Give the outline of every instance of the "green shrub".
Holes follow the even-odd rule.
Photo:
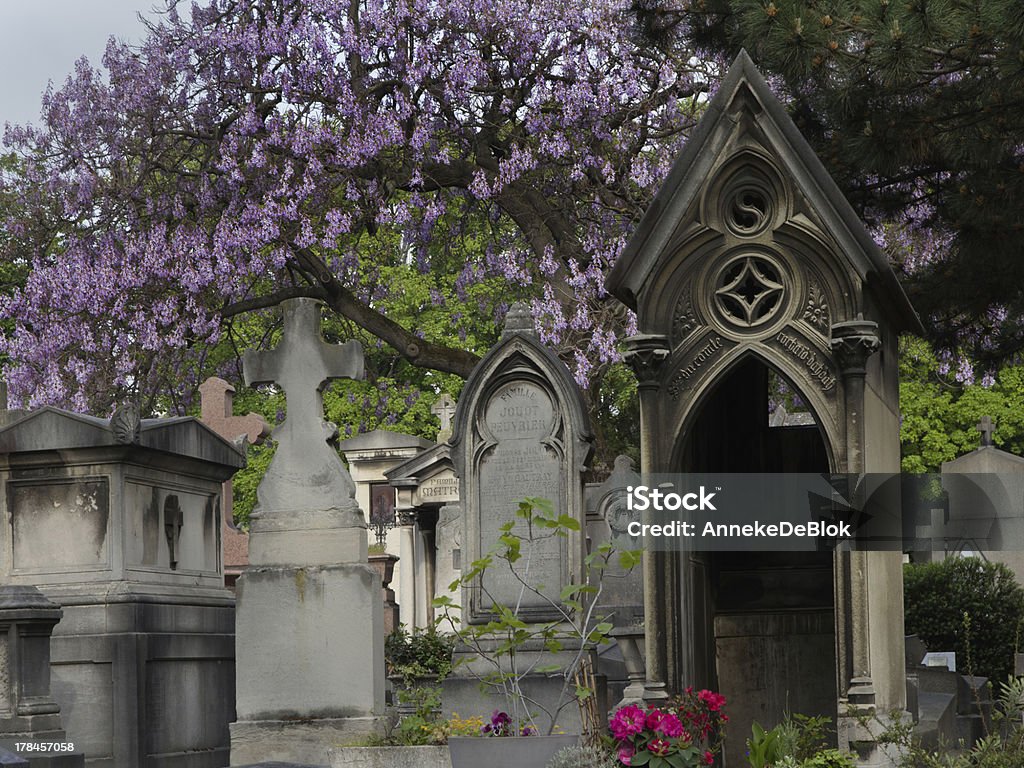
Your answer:
[[[1011,675],[1019,628],[1024,620],[1024,591],[1005,565],[968,557],[947,559],[936,563],[905,565],[904,572],[905,629],[908,634],[917,634],[931,651],[956,651],[958,672],[986,676],[995,684]]]
[[[401,626],[385,638],[385,658],[388,675],[399,675],[408,683],[424,677],[436,675],[441,680],[451,671],[454,646],[453,640],[431,628],[424,630],[407,631],[405,626]]]

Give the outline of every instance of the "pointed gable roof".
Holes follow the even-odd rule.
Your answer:
[[[612,293],[634,310],[645,285],[655,274],[677,226],[692,206],[697,205],[701,191],[738,124],[734,116],[745,108],[753,114],[771,153],[821,219],[856,274],[876,290],[896,329],[921,333],[924,329],[885,257],[835,183],[771,90],[745,50],[740,51],[696,128],[609,274],[607,285]]]

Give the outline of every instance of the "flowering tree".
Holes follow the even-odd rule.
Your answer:
[[[99,71],[83,60],[61,88],[45,94],[40,126],[7,128],[4,141],[17,156],[0,189],[17,214],[6,224],[8,253],[27,254],[30,275],[0,309],[14,325],[0,343],[13,400],[32,406],[50,403],[101,411],[116,399],[170,386],[189,387],[202,376],[202,356],[221,340],[225,322],[296,296],[314,296],[415,365],[465,377],[478,359],[474,350],[440,340],[387,312],[386,269],[411,265],[438,281],[431,303],[466,299],[468,289],[491,277],[505,280],[511,297],[528,294],[542,320],[545,338],[573,350],[579,381],[613,358],[616,335],[629,328],[630,317],[605,297],[602,278],[671,162],[707,82],[672,18],[627,0],[568,3],[555,0],[213,0],[183,15],[172,1],[138,48],[111,41]]]

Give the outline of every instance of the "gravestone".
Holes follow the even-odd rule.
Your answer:
[[[108,420],[47,407],[24,414],[0,430],[0,552],[0,582],[35,587],[64,611],[51,640],[52,693],[61,710],[65,731],[92,766],[111,768],[220,768],[228,759],[228,727],[234,710],[234,597],[224,587],[219,538],[221,485],[246,462],[243,453],[193,418],[139,419],[136,408],[122,407]]]
[[[243,359],[246,384],[277,383],[287,397],[287,419],[272,433],[278,448],[257,493],[258,505],[250,519],[250,566],[237,581],[237,721],[231,725],[231,765],[269,761],[327,764],[330,746],[364,738],[379,731],[384,708],[384,677],[381,586],[378,574],[368,563],[366,521],[354,498],[355,485],[329,441],[336,437],[336,428],[323,420],[322,390],[329,380],[363,377],[363,349],[354,340],[340,346],[325,343],[320,336],[320,305],[309,298],[283,302],[284,336],[272,352],[247,352]]]
[[[977,426],[980,436],[979,448],[941,465],[942,484],[948,498],[948,508],[933,528],[941,532],[942,538],[932,537],[933,557],[958,556],[966,553],[979,554],[989,560],[1006,564],[1013,572],[1019,583],[1024,581],[1024,458],[998,448],[994,443],[995,425],[990,417],[984,415]]]
[[[531,313],[523,303],[510,308],[501,341],[482,359],[466,383],[458,403],[450,445],[452,457],[459,478],[462,513],[462,562],[472,563],[497,545],[504,523],[515,521],[514,531],[526,538],[526,522],[515,517],[519,503],[525,496],[551,500],[556,515],[568,515],[578,522],[580,530],[523,544],[520,566],[529,563],[529,582],[541,596],[524,591],[512,575],[498,568],[483,573],[482,582],[491,598],[476,586],[464,586],[461,601],[463,622],[486,623],[493,615],[493,601],[506,605],[519,605],[518,617],[527,623],[557,620],[561,617],[547,599],[557,602],[564,586],[582,581],[585,529],[583,474],[592,451],[589,421],[579,392],[567,368],[552,351],[539,342]],[[460,712],[493,710],[495,702],[482,701],[474,680],[460,679],[457,674],[445,681],[445,710]],[[532,696],[550,701],[562,681],[537,675],[525,683]],[[544,655],[544,663],[559,664],[573,655],[571,643],[566,643],[564,658],[556,654]],[[571,733],[579,724],[566,722],[562,725]],[[465,670],[468,675],[476,668],[470,658]],[[524,655],[544,653],[538,646]]]
[[[79,768],[84,765],[84,755],[76,749],[63,728],[59,706],[51,696],[50,641],[53,628],[60,620],[63,611],[33,586],[0,585],[0,744],[28,759],[31,768]],[[68,746],[68,752],[30,752],[17,749],[18,743],[57,743]],[[2,752],[0,748],[0,764],[7,764]]]
[[[452,420],[455,414],[456,406],[456,402],[451,396],[446,393],[442,393],[438,399],[431,407],[431,413],[438,417],[440,425],[436,440],[436,442],[441,443],[448,441],[452,434]]]
[[[270,428],[262,416],[254,413],[238,416],[233,415],[233,400],[234,388],[227,382],[217,377],[211,377],[200,386],[201,404],[201,421],[222,437],[232,442],[243,440],[249,444],[259,444],[270,434]],[[231,482],[224,484],[222,495],[223,503],[222,552],[226,587],[233,587],[242,569],[248,565],[248,535],[235,526],[233,519],[233,495]]]
[[[519,503],[524,497],[543,498],[553,502],[556,514],[568,514],[578,521],[581,530],[566,537],[550,537],[539,542],[531,549],[531,578],[543,596],[527,595],[521,601],[523,619],[545,621],[559,618],[544,598],[557,599],[564,585],[581,582],[585,524],[583,474],[592,450],[589,420],[577,388],[565,365],[539,341],[528,307],[518,303],[510,309],[501,341],[487,354],[471,375],[458,402],[451,445],[462,496],[466,562],[476,561],[500,540],[502,524],[515,519]],[[503,575],[485,574],[485,583],[494,600],[511,605],[520,600],[519,585]],[[470,623],[487,621],[492,607],[478,589],[466,590],[463,610]],[[516,530],[525,535],[525,522],[518,521]]]

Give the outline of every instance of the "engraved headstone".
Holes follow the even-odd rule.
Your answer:
[[[538,341],[532,317],[524,303],[510,308],[502,341],[481,361],[460,397],[451,441],[462,494],[465,538],[463,559],[469,563],[489,551],[499,539],[502,525],[515,518],[520,500],[528,497],[550,499],[557,514],[569,514],[585,526],[582,475],[591,451],[589,424],[578,390],[564,363]],[[468,589],[468,620],[485,621],[495,603],[519,605],[522,618],[547,621],[558,617],[545,598],[557,599],[564,586],[581,578],[584,536],[575,534],[567,538],[556,536],[540,537],[522,553],[528,561],[530,583],[540,594],[525,591],[509,572],[494,568],[484,575],[484,591]],[[526,522],[517,521],[519,535],[526,535]]]

